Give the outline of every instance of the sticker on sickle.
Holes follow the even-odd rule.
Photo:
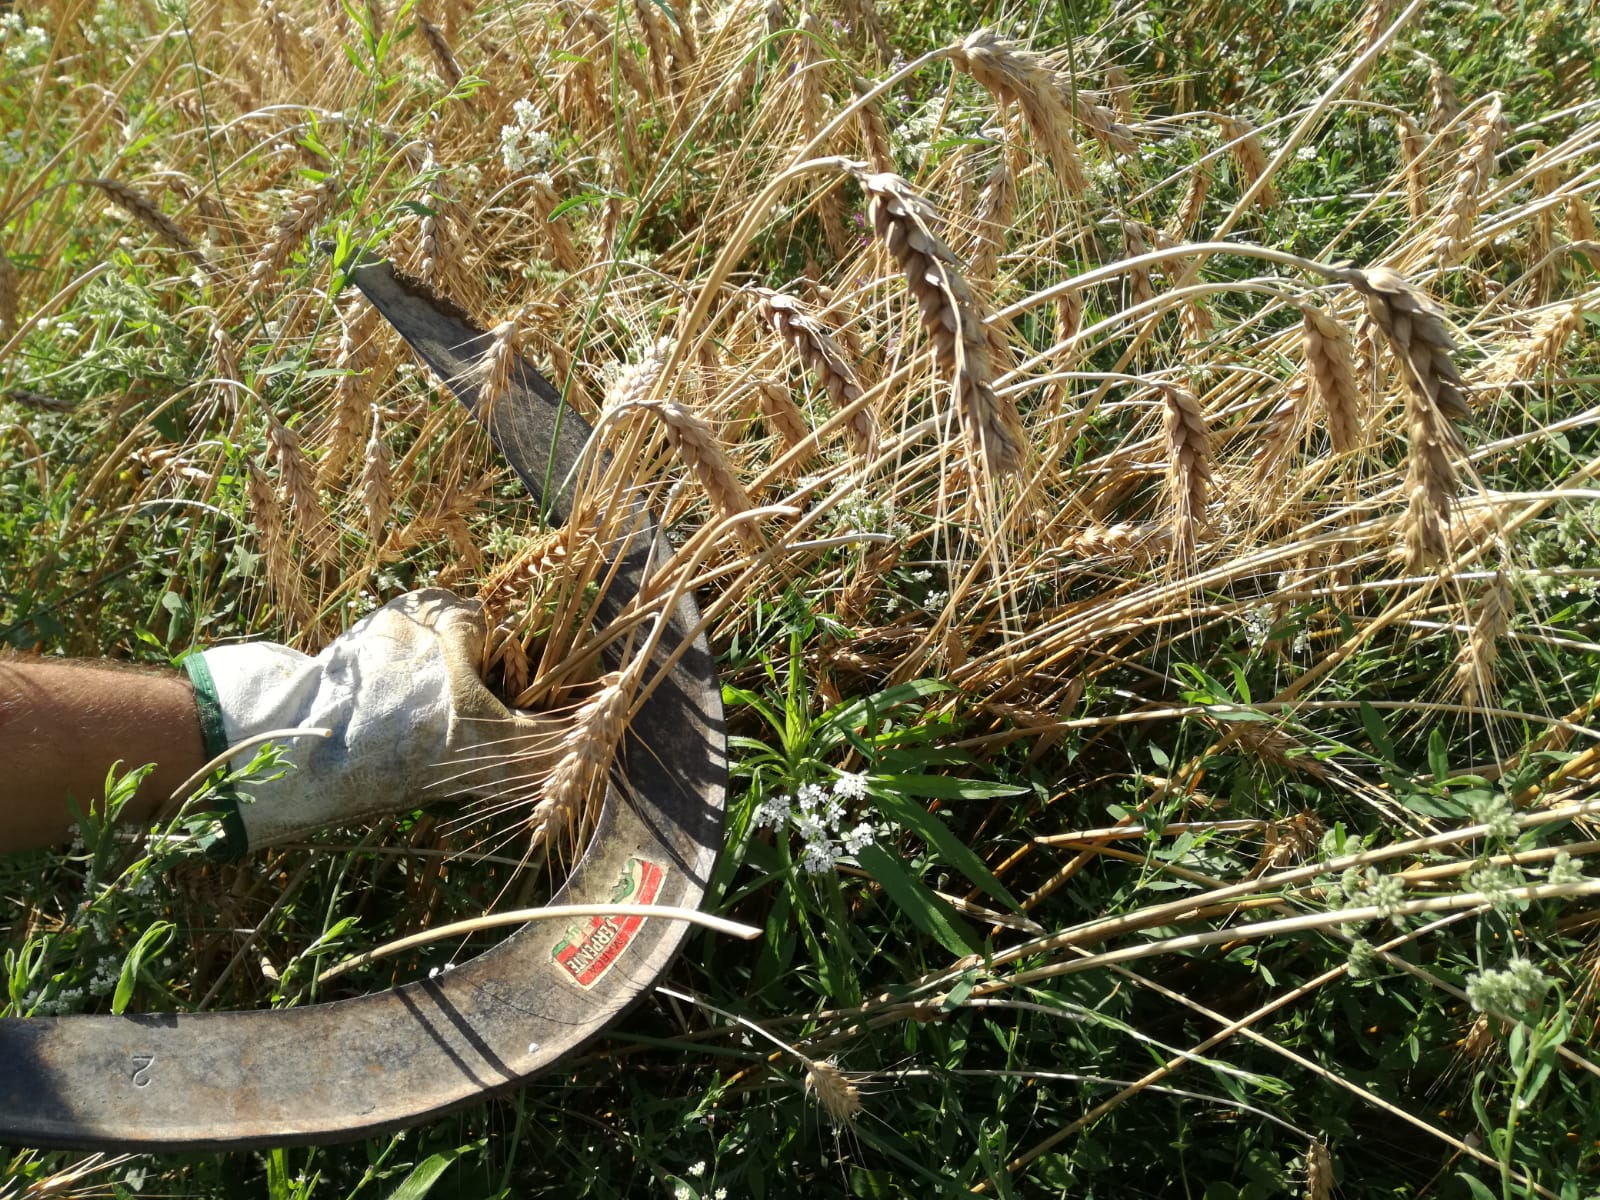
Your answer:
[[[590,917],[586,924],[571,926],[553,952],[554,961],[581,987],[588,988],[598,981],[622,955],[644,922],[644,917],[597,917]],[[611,902],[648,905],[654,902],[664,878],[664,870],[657,864],[634,856],[628,860],[612,892]]]

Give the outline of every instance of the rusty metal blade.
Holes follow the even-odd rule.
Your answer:
[[[688,931],[682,923],[610,918],[563,928],[546,921],[525,926],[482,955],[442,975],[360,998],[282,1011],[0,1019],[0,1143],[90,1149],[189,1149],[331,1142],[405,1126],[518,1084],[594,1038],[644,994],[666,968]],[[692,599],[675,608],[659,655],[690,642],[670,674],[646,699],[625,740],[590,847],[551,903],[598,904],[631,887],[630,900],[695,907],[701,902],[721,841],[727,770],[720,686]],[[542,376],[525,368],[487,422],[487,430],[518,474],[558,518],[566,514],[560,483],[571,473],[590,431]],[[385,262],[356,267],[352,279],[480,421],[474,373],[489,338],[452,306],[395,275]],[[626,604],[646,577],[659,535],[642,512],[617,550],[621,561],[601,605],[602,618]]]

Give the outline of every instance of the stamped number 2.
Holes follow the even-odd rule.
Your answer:
[[[130,1077],[133,1085],[138,1088],[144,1088],[151,1084],[150,1072],[156,1059],[154,1054],[134,1054],[130,1056],[133,1069]]]

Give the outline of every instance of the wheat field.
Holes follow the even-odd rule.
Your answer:
[[[571,717],[567,757],[514,804],[412,814],[229,865],[156,863],[136,840],[5,864],[8,1016],[104,1008],[98,982],[152,920],[171,921],[170,965],[136,969],[135,1008],[267,1007],[333,998],[329,957],[537,895],[572,856],[640,679],[597,675],[582,615],[631,500],[652,507],[677,549],[637,617],[694,589],[726,682],[735,780],[712,907],[769,931],[754,950],[705,936],[615,1036],[520,1095],[353,1147],[137,1158],[6,1152],[0,1196],[137,1194],[389,1195],[846,1195],[1575,1196],[1600,1187],[1591,909],[1597,750],[1600,415],[1600,54],[1588,5],[1262,4],[997,5],[406,0],[60,0],[0,10],[0,646],[163,662],[228,637],[269,636],[312,652],[399,591],[435,583],[483,599],[492,619],[484,671],[508,702]],[[485,438],[334,268],[359,249],[384,256],[495,334],[482,385],[491,404],[517,355],[538,366],[598,432],[568,526],[548,530]],[[481,942],[387,959],[337,987],[387,987]]]

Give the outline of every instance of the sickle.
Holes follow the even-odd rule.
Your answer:
[[[453,971],[360,998],[280,1011],[0,1019],[0,1142],[88,1149],[184,1149],[334,1142],[411,1124],[525,1080],[595,1037],[646,991],[665,969],[688,931],[682,922],[594,917],[572,926],[533,922]],[[699,907],[721,842],[727,768],[719,682],[693,600],[684,598],[671,614],[658,657],[689,643],[675,667],[644,702],[623,741],[590,845],[552,904],[600,904],[615,900]],[[350,272],[362,291],[480,423],[536,498],[565,520],[568,497],[548,494],[543,481],[566,479],[579,460],[589,429],[542,376],[519,362],[511,390],[488,415],[480,410],[475,368],[492,341],[460,312],[379,262]],[[610,584],[598,607],[601,622],[615,615],[638,590],[663,547],[652,521],[640,510],[621,540]]]

